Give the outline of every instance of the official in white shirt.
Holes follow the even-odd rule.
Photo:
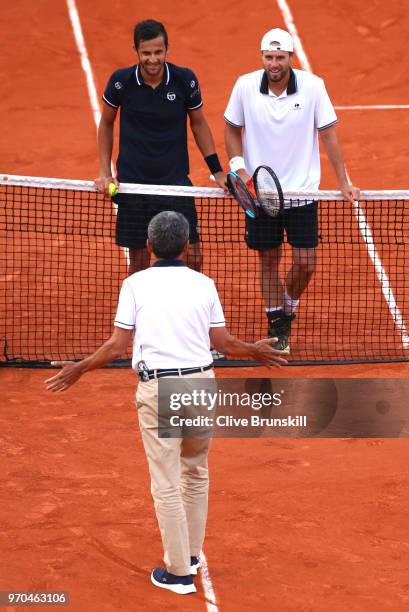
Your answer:
[[[340,189],[347,200],[359,199],[359,190],[349,183],[346,173],[342,154],[335,130],[336,115],[322,79],[308,72],[292,68],[291,61],[294,49],[293,40],[288,32],[276,28],[266,33],[261,40],[262,69],[239,77],[234,87],[225,112],[225,141],[231,167],[246,183],[259,165],[269,165],[279,178],[284,191],[315,191],[319,189],[320,178],[319,135],[338,180]],[[315,270],[318,235],[317,201],[287,202],[282,216],[274,220],[263,213],[256,219],[246,218],[246,244],[259,252],[261,287],[269,325],[269,335],[279,337],[277,348],[287,349],[291,325],[301,296],[311,279]],[[292,248],[292,265],[283,284],[280,278],[279,271],[284,231]]]
[[[226,354],[238,357],[246,357],[265,364],[279,366],[287,363],[283,352],[271,347],[276,339],[269,338],[253,343],[244,343],[230,335],[226,329],[223,311],[214,282],[206,276],[187,267],[185,263],[189,242],[189,224],[183,214],[164,210],[149,222],[147,247],[158,259],[152,267],[129,276],[122,285],[112,337],[92,355],[78,363],[69,362],[53,363],[63,368],[60,372],[46,381],[47,389],[56,392],[65,391],[86,372],[103,366],[124,354],[133,335],[133,351],[132,366],[140,375],[136,398],[140,428],[151,477],[151,489],[165,553],[164,557],[166,568],[155,568],[150,576],[154,585],[181,594],[196,592],[192,577],[197,571],[206,526],[208,489],[208,468],[207,461],[210,439],[178,438],[158,438],[158,379],[162,377],[185,377],[214,378],[214,374],[210,346]]]

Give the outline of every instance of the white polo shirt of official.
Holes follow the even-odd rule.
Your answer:
[[[159,260],[152,267],[136,273],[125,279],[122,285],[114,325],[121,328],[134,330],[132,366],[135,371],[139,360],[144,360],[149,369],[168,369],[206,366],[213,361],[210,349],[209,327],[225,327],[225,319],[216,287],[212,279],[187,267],[184,261],[177,260]]]
[[[320,164],[318,132],[329,127],[337,122],[337,117],[322,79],[315,75],[298,69],[290,69],[290,79],[286,90],[279,97],[269,91],[267,75],[263,69],[239,77],[234,87],[225,112],[225,121],[236,127],[244,127],[243,144],[243,153],[247,171],[252,175],[257,167],[264,164],[270,166],[278,176],[284,191],[314,191],[319,188],[320,178]]]

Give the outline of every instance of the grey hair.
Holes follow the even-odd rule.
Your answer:
[[[160,259],[170,259],[178,257],[181,253],[189,238],[189,223],[182,213],[171,211],[163,211],[152,218],[148,226],[148,238],[151,244],[154,254]]]

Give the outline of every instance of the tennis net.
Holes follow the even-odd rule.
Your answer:
[[[110,198],[96,193],[92,182],[0,175],[0,365],[46,365],[50,360],[79,359],[91,353],[110,336],[121,282],[127,275],[128,251],[115,245],[116,209]],[[292,326],[290,363],[306,364],[384,361],[407,361],[409,356],[409,274],[406,269],[409,252],[409,191],[363,192],[359,205],[343,201],[338,191],[284,195],[293,208],[319,200],[319,245],[316,251],[315,273],[303,295]],[[224,309],[229,330],[246,342],[266,337],[268,328],[260,282],[259,254],[245,244],[245,214],[231,198],[225,197],[220,189],[186,187],[121,185],[121,194],[139,193],[159,198],[165,210],[167,202],[194,200],[199,218],[203,272],[215,280]],[[288,243],[284,242],[279,270],[281,279],[288,273],[294,252]],[[220,356],[219,365],[241,362],[230,362]]]

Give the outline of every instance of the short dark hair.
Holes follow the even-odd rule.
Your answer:
[[[163,36],[165,47],[167,50],[168,46],[168,35],[164,26],[162,23],[152,19],[148,19],[140,22],[135,26],[134,31],[134,45],[136,50],[137,50],[141,41],[145,41],[154,39],[159,36]]]
[[[189,223],[182,213],[171,211],[163,211],[152,218],[148,226],[148,238],[151,244],[153,251],[157,258],[162,259],[170,259],[178,257],[183,250],[189,238]]]

